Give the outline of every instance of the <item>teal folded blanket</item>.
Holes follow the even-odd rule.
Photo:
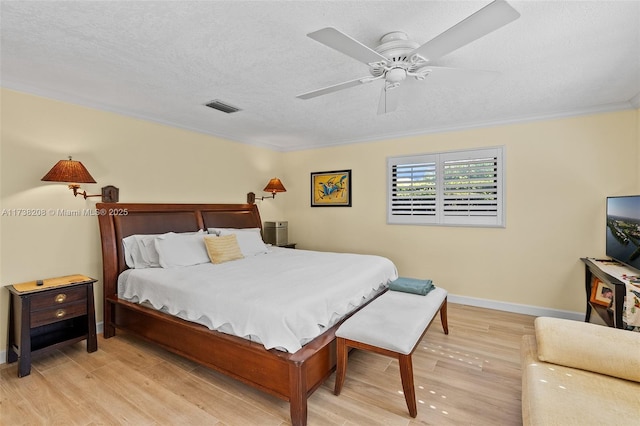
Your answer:
[[[389,284],[389,289],[392,291],[397,291],[421,295],[423,296],[428,294],[435,287],[432,282],[432,280],[422,280],[411,278],[400,277]]]

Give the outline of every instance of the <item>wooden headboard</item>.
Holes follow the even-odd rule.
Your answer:
[[[101,239],[103,263],[103,281],[105,302],[108,297],[117,296],[117,276],[127,268],[124,258],[122,239],[128,236],[136,234],[160,234],[168,232],[187,232],[214,227],[237,228],[262,228],[259,212],[255,204],[152,204],[98,203],[96,207],[98,216]]]

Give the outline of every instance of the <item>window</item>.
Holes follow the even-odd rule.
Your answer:
[[[446,225],[485,226],[504,227],[503,160],[503,147],[484,149],[387,158],[388,180],[388,224],[423,224]]]

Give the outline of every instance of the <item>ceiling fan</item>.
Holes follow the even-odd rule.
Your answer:
[[[380,43],[374,50],[334,28],[329,27],[307,34],[311,38],[368,65],[371,75],[330,86],[298,95],[297,98],[308,99],[378,80],[384,81],[378,109],[378,115],[396,110],[398,99],[398,87],[408,76],[420,81],[440,76],[440,81],[453,81],[468,78],[471,72],[476,75],[491,72],[483,71],[473,71],[429,65],[435,60],[517,19],[521,15],[504,0],[496,0],[429,41],[421,45],[410,40],[404,32],[398,31],[388,33],[381,38]]]

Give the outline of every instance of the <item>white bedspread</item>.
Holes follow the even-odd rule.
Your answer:
[[[187,267],[170,269],[156,268],[127,270],[121,274],[118,280],[119,297],[138,303],[148,302],[155,308],[220,331],[260,342],[268,349],[275,348],[294,353],[345,315],[374,295],[379,289],[397,278],[396,267],[390,260],[379,256],[320,252],[272,247],[269,253],[220,264],[209,263]]]

